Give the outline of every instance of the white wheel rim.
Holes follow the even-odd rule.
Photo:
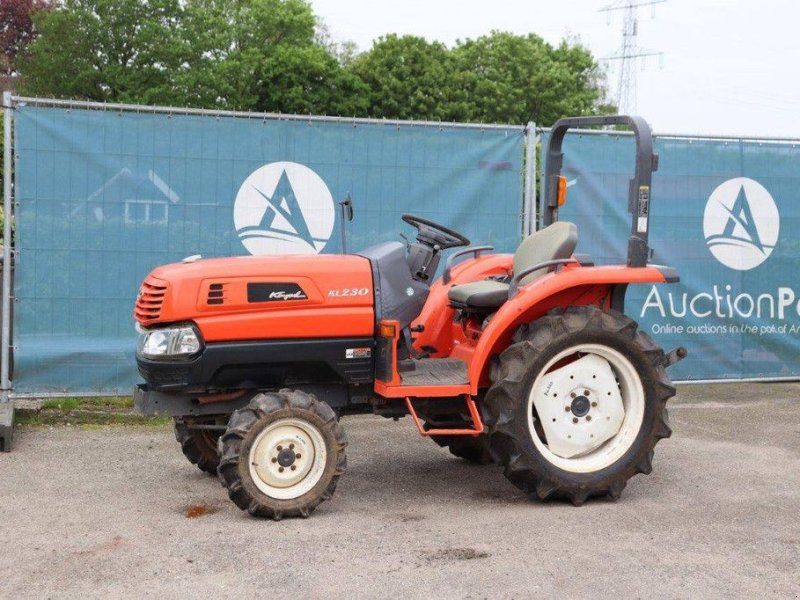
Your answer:
[[[630,449],[640,431],[644,416],[645,394],[639,375],[629,360],[617,350],[601,344],[581,344],[569,348],[559,353],[547,363],[532,385],[527,405],[528,427],[533,442],[543,457],[558,468],[575,473],[589,473],[601,470],[612,465]],[[576,439],[582,436],[585,444],[589,435],[596,436],[600,440],[586,451],[570,457],[564,450],[569,445],[570,426]],[[578,416],[566,407],[572,404],[574,390],[579,390],[576,395],[588,391],[592,401],[588,416]],[[548,433],[554,444],[545,444],[535,430],[534,406],[540,417],[540,423],[548,440]],[[578,360],[584,361],[582,366],[576,361],[549,372],[559,361],[578,353],[585,356]],[[599,366],[603,360],[616,379],[611,385],[600,369],[590,370],[586,365]],[[596,379],[586,373],[598,373]],[[560,449],[558,454],[549,445]],[[571,373],[576,378],[567,378]]]
[[[286,500],[298,498],[311,490],[320,481],[325,468],[327,453],[323,436],[317,428],[304,420],[293,418],[286,418],[272,423],[259,433],[251,446],[248,459],[250,477],[259,490],[271,498]]]

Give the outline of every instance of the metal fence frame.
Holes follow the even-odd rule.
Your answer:
[[[71,394],[55,392],[36,394],[14,394],[10,371],[11,363],[10,357],[13,346],[11,327],[11,310],[13,297],[11,268],[4,268],[13,264],[13,255],[11,227],[15,205],[12,177],[14,161],[13,113],[16,106],[24,105],[47,106],[56,108],[181,115],[195,115],[220,118],[231,117],[267,121],[291,121],[349,123],[355,127],[362,124],[414,127],[479,129],[484,130],[499,129],[512,130],[518,128],[525,137],[524,170],[522,174],[523,195],[521,207],[521,234],[528,235],[540,224],[538,217],[537,182],[541,165],[537,164],[537,147],[550,128],[539,128],[531,121],[523,127],[507,124],[488,124],[359,118],[236,111],[208,109],[120,104],[15,96],[10,92],[3,92],[4,122],[4,172],[3,191],[4,231],[2,287],[0,345],[0,404],[16,398],[28,398],[63,397]],[[653,136],[662,139],[741,141],[800,145],[800,140],[788,137],[719,135],[697,135],[677,133],[658,133]],[[750,378],[734,379],[693,380],[679,383],[695,384],[716,382],[776,381],[795,381],[797,378]],[[600,135],[631,136],[632,132],[607,130],[582,129],[571,132],[580,135]],[[84,396],[105,396],[110,395],[95,391]]]
[[[13,100],[11,92],[3,92],[4,143],[3,212],[4,218],[3,233],[4,237],[3,244],[2,295],[2,325],[0,329],[0,402],[8,402],[11,394],[10,367],[11,339],[11,299],[12,295],[11,284],[12,258],[11,229],[12,217],[14,212],[12,206],[12,159],[14,150],[12,145],[13,107]]]
[[[697,135],[677,133],[653,133],[653,140],[660,139],[674,139],[696,141],[720,141],[779,144],[786,144],[795,147],[800,146],[800,139],[776,136],[762,136],[756,137],[752,136],[722,135]],[[798,377],[763,377],[759,378],[713,379],[691,380],[677,380],[672,383],[684,385],[691,385],[715,383],[782,382],[791,382],[798,381]],[[570,129],[570,135],[585,135],[631,137],[635,134],[630,131],[620,131],[604,129]],[[551,127],[541,127],[536,130],[535,145],[541,144],[543,135],[550,133]],[[544,197],[544,189],[542,189],[535,206],[537,217],[537,226],[541,227],[541,217],[539,203]],[[543,180],[540,185],[546,185]]]
[[[13,265],[13,249],[11,245],[11,223],[15,205],[14,190],[11,176],[15,158],[12,133],[14,108],[27,105],[68,109],[201,116],[221,118],[237,118],[264,121],[277,121],[322,122],[358,125],[372,125],[435,128],[439,129],[516,130],[525,137],[526,147],[521,178],[523,193],[521,200],[521,220],[520,235],[529,235],[535,227],[536,201],[536,145],[540,131],[532,121],[526,125],[467,123],[326,116],[252,112],[194,108],[111,103],[16,96],[9,92],[3,92],[4,120],[4,169],[3,204],[5,217],[4,228],[3,265]],[[0,404],[14,399],[35,398],[56,398],[76,395],[64,392],[25,393],[17,394],[13,392],[13,383],[11,379],[12,319],[13,282],[10,269],[3,268],[2,283],[0,344]],[[84,397],[112,396],[112,393],[91,392],[80,394]]]

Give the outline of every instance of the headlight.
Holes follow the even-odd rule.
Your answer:
[[[198,332],[191,326],[187,325],[147,330],[143,331],[139,338],[137,352],[140,356],[151,359],[168,358],[186,358],[198,353],[203,348]]]

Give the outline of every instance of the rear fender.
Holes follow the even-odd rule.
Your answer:
[[[648,283],[663,283],[677,281],[677,276],[672,269],[653,267],[636,268],[616,266],[597,267],[570,267],[544,276],[519,289],[518,293],[501,307],[493,316],[481,335],[469,359],[469,377],[471,393],[476,396],[480,388],[489,385],[488,372],[491,358],[500,353],[510,344],[513,335],[520,325],[534,320],[554,308],[576,305],[592,305],[609,309],[614,301],[615,308],[621,298],[614,294],[615,289],[623,288],[629,284]]]

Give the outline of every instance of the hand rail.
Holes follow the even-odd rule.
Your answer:
[[[518,291],[520,282],[526,276],[540,269],[552,266],[558,266],[571,263],[576,263],[580,264],[579,261],[574,258],[568,258],[566,259],[555,259],[541,262],[525,269],[518,273],[515,273],[509,288],[508,297],[510,299],[514,297]]]
[[[443,283],[448,284],[451,279],[451,269],[456,258],[468,254],[475,254],[476,259],[482,252],[494,250],[494,247],[490,245],[485,245],[483,246],[478,246],[461,249],[451,254],[447,259],[443,277]]]

